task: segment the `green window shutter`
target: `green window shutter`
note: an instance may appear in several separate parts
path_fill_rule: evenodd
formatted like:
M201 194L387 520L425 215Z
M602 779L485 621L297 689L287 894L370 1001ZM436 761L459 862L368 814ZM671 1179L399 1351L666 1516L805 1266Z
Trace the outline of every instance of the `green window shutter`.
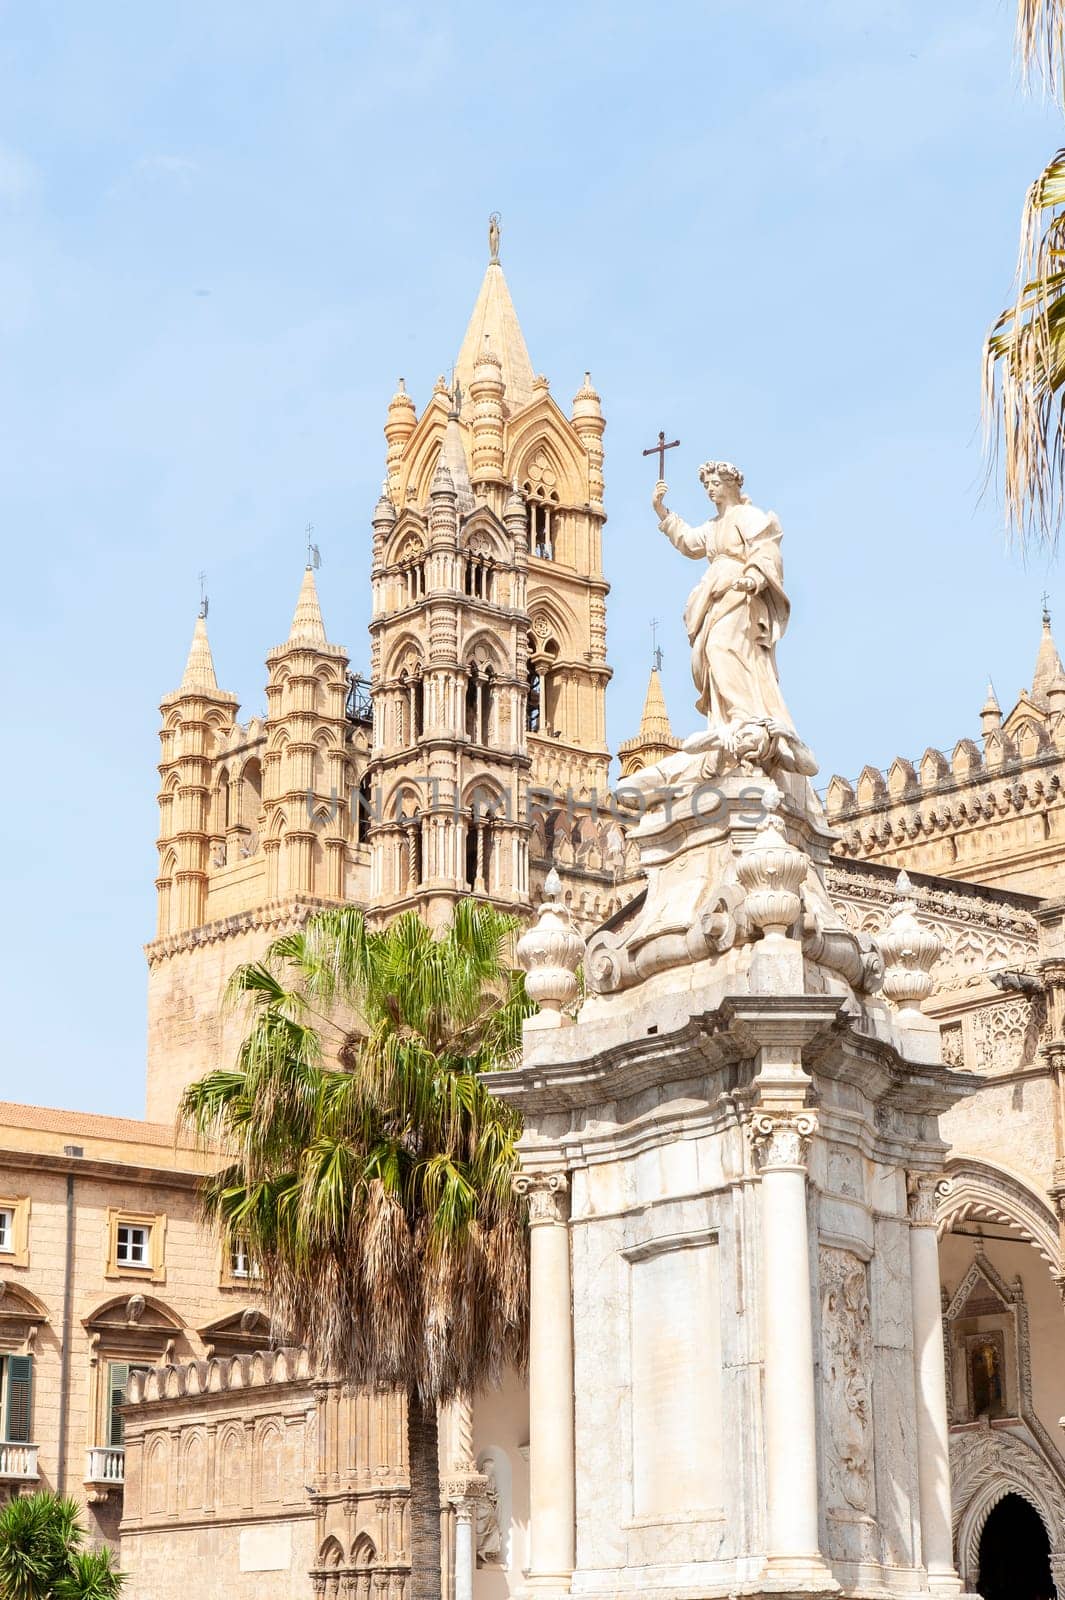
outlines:
M32 1356L12 1356L7 1357L6 1404L4 1422L4 1437L8 1442L31 1443L32 1399Z
M117 1408L126 1401L130 1368L128 1363L111 1362L108 1369L109 1397L109 1419L107 1444L113 1448L121 1447L124 1443L124 1420Z

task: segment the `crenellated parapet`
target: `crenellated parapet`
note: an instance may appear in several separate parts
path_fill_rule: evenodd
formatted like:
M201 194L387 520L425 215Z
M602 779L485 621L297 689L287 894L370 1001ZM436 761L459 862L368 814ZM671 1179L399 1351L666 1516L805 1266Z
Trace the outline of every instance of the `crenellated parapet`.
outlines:
M839 835L838 855L1044 894L1065 874L1065 677L1046 614L1031 690L1023 690L1012 710L1004 718L992 685L980 713L981 739L961 738L949 752L928 748L918 763L899 756L885 771L866 765L854 783L835 775L824 792L828 819Z

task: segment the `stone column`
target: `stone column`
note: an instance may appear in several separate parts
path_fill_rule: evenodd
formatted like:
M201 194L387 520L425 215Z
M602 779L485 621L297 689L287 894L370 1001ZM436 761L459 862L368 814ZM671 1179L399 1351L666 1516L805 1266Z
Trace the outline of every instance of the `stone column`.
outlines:
M515 1189L528 1198L530 1214L530 1350L529 1373L530 1444L530 1585L558 1592L568 1591L575 1561L574 1396L570 1246L567 1216L567 1179L562 1173L517 1174Z
M446 1496L455 1509L454 1600L472 1600L475 1558L474 1543L474 1524L477 1507L487 1491L488 1481L486 1477L470 1470L449 1481L446 1486Z
M819 1547L817 1432L806 1185L808 1143L817 1125L812 1111L758 1111L752 1117L751 1131L761 1171L762 1286L767 1500L767 1563L770 1576L805 1583L818 1579L835 1588Z
M914 1351L919 1495L923 1563L928 1574L929 1588L938 1592L959 1593L962 1585L954 1567L949 1456L949 1434L935 1200L940 1174L910 1173L907 1180L910 1226L910 1253Z

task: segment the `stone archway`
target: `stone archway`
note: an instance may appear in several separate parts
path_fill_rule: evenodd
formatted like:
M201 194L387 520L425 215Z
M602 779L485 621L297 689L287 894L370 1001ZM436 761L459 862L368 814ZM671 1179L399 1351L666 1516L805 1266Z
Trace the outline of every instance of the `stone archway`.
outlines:
M1038 1517L1048 1539L1050 1571L1060 1593L1065 1594L1065 1490L1035 1442L1013 1431L994 1429L985 1422L982 1426L951 1437L951 1468L957 1565L966 1592L978 1593L982 1537L995 1508L1008 1497L1023 1500Z
M998 1500L987 1515L979 1539L978 1593L986 1600L1049 1600L1058 1593L1052 1574L1049 1535L1043 1519L1028 1497L1009 1492Z

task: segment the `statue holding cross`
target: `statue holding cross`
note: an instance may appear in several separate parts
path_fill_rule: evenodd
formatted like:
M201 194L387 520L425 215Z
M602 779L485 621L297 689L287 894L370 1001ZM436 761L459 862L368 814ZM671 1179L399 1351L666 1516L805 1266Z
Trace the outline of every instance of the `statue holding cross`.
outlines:
M659 771L639 775L649 783L673 782L695 765L704 777L733 765L782 769L807 777L817 771L815 759L798 737L780 689L775 649L786 628L791 607L784 587L781 554L782 528L776 515L753 506L743 491L743 473L729 461L706 461L698 474L717 514L699 525L691 526L664 504L668 486L662 477L665 450L675 447L661 431L656 445L642 453L659 457L659 476L652 499L661 530L681 553L707 566L688 599L684 619L690 641L692 674L698 694L697 709L707 716L707 730L685 741L682 751L666 760Z

